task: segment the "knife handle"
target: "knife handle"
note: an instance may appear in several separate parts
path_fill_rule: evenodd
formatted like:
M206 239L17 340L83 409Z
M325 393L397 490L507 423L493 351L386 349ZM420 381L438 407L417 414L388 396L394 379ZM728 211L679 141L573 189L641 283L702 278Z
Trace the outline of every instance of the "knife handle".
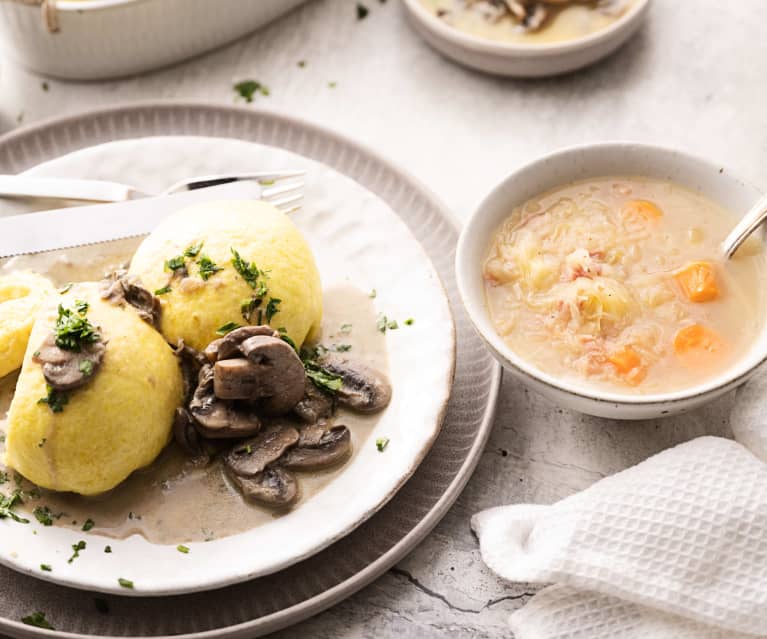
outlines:
M48 198L97 202L121 202L143 195L133 187L115 182L92 180L60 178L36 177L21 175L0 175L0 197L27 198Z

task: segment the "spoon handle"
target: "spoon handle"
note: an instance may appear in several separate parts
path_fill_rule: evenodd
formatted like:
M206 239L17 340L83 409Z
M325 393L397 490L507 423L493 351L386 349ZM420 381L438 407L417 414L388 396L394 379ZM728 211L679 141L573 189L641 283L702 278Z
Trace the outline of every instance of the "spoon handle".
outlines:
M767 218L767 196L764 196L748 211L727 236L720 246L725 259L730 259L737 250L742 244Z

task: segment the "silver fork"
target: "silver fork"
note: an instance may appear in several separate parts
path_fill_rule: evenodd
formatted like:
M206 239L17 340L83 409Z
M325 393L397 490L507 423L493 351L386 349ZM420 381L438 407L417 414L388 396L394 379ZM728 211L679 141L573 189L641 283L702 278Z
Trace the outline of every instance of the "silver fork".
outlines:
M17 198L46 198L83 201L88 202L118 202L161 195L166 195L246 180L258 182L261 188L260 199L270 203L286 213L290 213L299 209L303 198L304 171L269 171L201 176L190 178L177 182L159 193L148 193L133 186L114 182L97 180L41 177L20 175L0 175L0 197Z

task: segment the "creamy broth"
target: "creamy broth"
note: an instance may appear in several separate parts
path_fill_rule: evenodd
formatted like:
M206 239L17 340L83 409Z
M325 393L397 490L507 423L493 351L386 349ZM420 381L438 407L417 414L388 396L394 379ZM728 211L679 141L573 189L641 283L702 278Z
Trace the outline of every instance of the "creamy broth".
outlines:
M450 26L475 36L496 41L518 44L543 44L554 43L577 39L605 29L627 13L638 0L616 0L600 5L596 2L586 3L575 3L559 8L555 4L547 5L548 15L540 29L532 31L524 29L519 20L508 11L502 1L452 0L421 0L424 6Z
M546 372L563 379L588 382L608 390L636 394L666 392L687 388L724 371L742 356L763 326L765 311L764 281L767 274L767 262L760 241L752 240L732 260L722 262L718 246L737 220L727 210L698 194L668 182L640 178L608 177L570 184L536 197L516 208L495 235L484 266L486 300L496 330L517 354Z
M133 534L140 534L153 543L166 544L210 540L247 531L286 513L245 501L227 476L218 460L205 467L196 466L172 441L153 464L132 474L128 479L108 493L95 497L85 497L69 493L57 493L37 488L22 478L20 485L29 497L17 510L31 517L34 508L46 506L56 515L63 513L54 524L79 530L88 518L95 523L90 532L113 538L123 538ZM323 292L324 309L321 333L317 342L329 347L339 343L351 346L349 355L385 373L389 373L384 335L376 329L376 312L369 294L347 285L338 285ZM0 268L0 273L23 269L33 270L49 277L59 286L74 281L94 280L129 261L141 239L127 239L94 246L80 247L28 256L19 256L6 261ZM296 473L300 489L299 499L290 508L295 509L341 475L347 462L329 469ZM339 408L333 423L346 425L352 433L352 459L367 441L380 415L364 416ZM5 433L5 417L12 398L17 376L16 372L0 380L0 433ZM0 475L6 471L12 486L17 481L15 473L0 465ZM0 445L0 461L4 456L4 440Z

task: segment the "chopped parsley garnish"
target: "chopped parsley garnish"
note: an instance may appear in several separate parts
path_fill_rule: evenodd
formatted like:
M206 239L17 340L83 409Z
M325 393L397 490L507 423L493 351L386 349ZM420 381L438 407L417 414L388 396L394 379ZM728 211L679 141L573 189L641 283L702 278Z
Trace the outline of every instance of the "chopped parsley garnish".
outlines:
M255 263L249 262L241 257L240 253L235 249L231 247L232 258L231 262L235 269L251 288L258 291L264 285L264 291L261 296L266 295L265 286L260 280L266 273L260 270Z
M188 554L190 552L190 548L188 546L182 545L178 545L177 547L177 551L184 554Z
M351 332L352 328L352 324L348 323L345 323L340 326L339 332L345 335L349 334Z
M297 62L297 66L300 68L302 68L306 67L307 63L305 60L301 60Z
M61 303L58 307L58 315L54 327L55 343L60 348L71 351L80 352L82 345L95 343L102 338L96 329L85 316L89 308L88 303L80 300L76 300L74 309L64 307Z
M53 525L54 518L58 518L62 515L54 515L47 505L40 507L36 507L33 512L33 514L39 523L43 524L45 526L49 526Z
M42 90L47 92L49 89L49 84L45 81L41 83L41 86Z
M337 86L337 82L333 81L329 82L328 83L328 87L332 89L336 88Z
M66 293L72 288L73 284L74 283L69 283L57 291L62 295Z
M376 440L376 447L379 452L383 452L388 445L390 440L388 439L390 438L379 438L377 439Z
M112 549L110 545L106 545L104 549L104 553L110 554L111 552L112 554Z
M36 402L39 404L47 404L53 413L58 413L63 411L64 407L69 401L68 395L62 391L56 391L49 385L46 386L48 393L46 397L41 398Z
M376 325L377 329L382 333L386 333L387 330L395 330L399 328L398 324L396 320L390 320L383 314L379 314Z
M340 390L343 385L343 377L330 372L314 361L309 359L303 361L307 377L320 389L333 394Z
M347 352L351 350L352 346L349 344L332 344L329 350L333 351L334 352Z
M377 297L377 291L374 287L369 294L369 298L373 299Z
M248 103L252 103L254 97L258 92L265 96L269 96L270 92L268 87L260 82L250 79L236 83L233 88L239 95L242 98Z
M95 523L92 519L88 518L84 523L82 527L82 530L87 532L91 530L95 525Z
M30 615L22 618L21 621L26 625L51 630L55 629L46 618L46 614L40 611L36 611Z
M261 306L262 298L254 297L249 299L242 302L241 307L241 314L244 320L249 323L252 321L252 317L255 310Z
M48 572L52 572L52 567L48 564L40 564L40 569L43 571Z
M167 285L163 287L155 290L154 293L155 296L158 296L166 294L172 291L171 285Z
M200 268L199 274L202 279L206 281L216 273L223 270L223 267L218 266L206 255L202 255L197 262Z
M274 316L279 312L279 306L282 300L278 298L270 298L266 306L265 312L266 322L269 323Z
M216 331L217 335L223 336L236 329L241 327L241 325L235 322L230 321L220 327Z
M133 589L134 585L133 581L120 577L119 579L118 577L118 582L121 587L128 589Z
M190 258L195 258L199 254L201 249L203 245L203 241L200 241L199 243L191 245L185 249L183 255Z
M281 327L277 329L281 339L287 343L295 350L298 352L298 348L296 344L289 336L285 327Z
M78 368L80 372L84 373L85 376L89 376L93 374L93 362L90 360L82 360L79 365Z
M72 555L68 560L68 563L72 564L74 560L80 556L80 551L86 549L86 541L81 540L71 546L73 551L74 551Z
M165 262L165 269L168 271L172 271L174 272L184 268L186 264L184 255L181 255L173 257Z
M108 601L106 599L98 597L100 598L94 598L94 604L97 611L102 614L108 614L110 610Z
M18 505L23 503L21 490L17 489L12 494L8 496L0 494L0 519L9 518L19 523L28 524L29 520L20 516L13 511L13 508Z
M408 326L412 326L414 324L415 320L413 318L409 318L404 321L404 324Z
M367 17L369 13L369 9L364 5L360 3L357 3L356 8L356 14L357 20L362 20Z

